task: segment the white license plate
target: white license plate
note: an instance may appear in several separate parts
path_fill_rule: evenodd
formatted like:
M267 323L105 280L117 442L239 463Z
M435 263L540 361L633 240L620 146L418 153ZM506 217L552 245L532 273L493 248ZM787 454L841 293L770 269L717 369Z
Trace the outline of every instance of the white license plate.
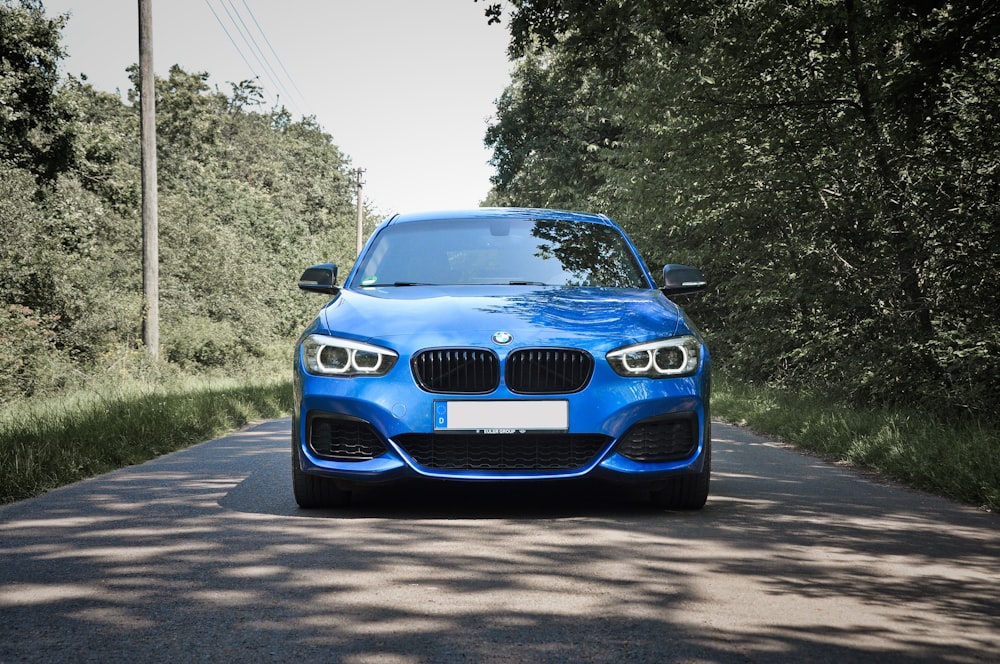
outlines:
M568 401L562 400L529 401L509 400L493 400L491 401L437 401L433 404L435 409L434 430L464 431L474 431L482 433L517 433L523 431L568 431Z

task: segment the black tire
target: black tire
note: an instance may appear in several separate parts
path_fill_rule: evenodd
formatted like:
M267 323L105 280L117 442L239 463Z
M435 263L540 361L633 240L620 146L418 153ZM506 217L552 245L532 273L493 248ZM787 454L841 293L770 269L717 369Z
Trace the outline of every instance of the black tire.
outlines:
M666 509L695 510L701 509L707 501L711 471L711 443L709 439L705 444L705 459L701 472L693 475L686 475L673 479L664 487L650 491L651 502L658 508Z
M292 480L294 497L298 505L305 509L344 507L350 504L351 492L340 488L335 480L305 473L300 468L298 445L293 441L292 448Z

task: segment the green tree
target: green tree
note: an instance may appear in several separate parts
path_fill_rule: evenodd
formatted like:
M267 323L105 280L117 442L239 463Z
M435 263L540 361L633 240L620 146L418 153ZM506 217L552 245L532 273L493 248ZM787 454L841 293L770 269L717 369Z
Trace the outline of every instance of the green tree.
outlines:
M601 167L602 153L617 146L621 131L601 97L606 88L601 85L601 72L568 66L560 51L522 58L514 72L512 83L497 101L497 122L488 127L485 142L494 152L491 162L497 170L492 181L501 200L508 204L541 207L580 208L592 207L606 179Z
M134 90L127 99L95 90L83 77L58 81L59 34L65 19L46 19L39 2L1 2L3 64L0 68L0 237L0 359L9 370L0 375L0 395L3 399L47 394L103 373L145 369L137 363L141 315L138 112ZM293 287L304 266L333 259L347 269L353 257L355 209L347 159L312 117L295 121L284 108L260 109L261 91L251 81L235 84L231 97L209 88L206 75L172 67L167 78L157 81L162 337L167 360L194 369L251 362L269 345L288 342L315 311L316 302Z
M45 348L51 343L55 335L54 329L58 321L57 316L40 312L24 303L27 294L25 290L31 283L40 259L32 240L42 222L42 216L34 200L35 188L34 178L28 171L11 167L0 162L0 234L5 239L0 245L0 327L0 362L4 368L0 375L0 399L5 401L15 396L33 393L37 389L44 366Z
M42 179L51 179L72 164L73 126L60 102L56 89L59 82L58 63L63 54L59 41L65 17L51 19L46 17L40 0L0 0L0 161L5 161L30 170Z
M561 64L560 76L532 88L532 103L544 109L548 98L563 119L585 111L586 105L563 92L566 81L589 80L600 89L590 93L620 132L613 150L601 151L596 168L601 186L578 195L622 219L650 258L699 262L717 286L713 294L690 305L711 336L721 362L745 377L800 385L824 384L857 398L942 403L996 413L998 360L997 276L996 185L997 49L1000 9L986 2L925 3L903 6L890 1L824 0L790 3L532 0L511 2L511 52L527 60L543 57ZM511 166L496 182L501 196L507 183L556 181L542 165L561 158L560 149L531 138L530 104L500 104L492 135L497 164ZM516 80L508 95L524 94ZM531 155L517 163L508 154Z

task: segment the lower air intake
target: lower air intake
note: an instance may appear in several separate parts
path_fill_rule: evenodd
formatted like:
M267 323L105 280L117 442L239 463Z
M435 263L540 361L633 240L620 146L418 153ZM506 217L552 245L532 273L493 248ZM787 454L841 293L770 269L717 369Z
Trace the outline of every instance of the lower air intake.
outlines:
M566 434L524 434L409 434L398 437L397 441L407 454L423 467L444 470L494 471L504 472L521 471L570 471L584 467L591 463L610 441L608 437L600 435Z
M627 431L614 450L619 454L638 462L662 462L677 461L689 458L696 452L699 443L697 420L694 416L646 421L637 424Z
M341 461L363 461L372 459L382 455L387 451L384 443L367 422L350 418L315 416L310 419L308 431L309 437L308 442L310 450L317 456L325 459Z

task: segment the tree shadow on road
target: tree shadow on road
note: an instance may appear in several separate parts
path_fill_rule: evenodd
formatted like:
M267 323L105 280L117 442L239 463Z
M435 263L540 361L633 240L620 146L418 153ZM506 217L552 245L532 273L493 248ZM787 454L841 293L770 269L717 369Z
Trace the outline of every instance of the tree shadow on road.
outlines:
M717 424L712 495L702 512L656 512L637 493L593 483L535 486L415 484L359 493L355 507L343 510L299 510L289 490L288 420L281 420L0 510L0 661L189 661L193 660L450 662L793 661L982 661L1000 648L1000 552L996 517L920 494L883 485Z

